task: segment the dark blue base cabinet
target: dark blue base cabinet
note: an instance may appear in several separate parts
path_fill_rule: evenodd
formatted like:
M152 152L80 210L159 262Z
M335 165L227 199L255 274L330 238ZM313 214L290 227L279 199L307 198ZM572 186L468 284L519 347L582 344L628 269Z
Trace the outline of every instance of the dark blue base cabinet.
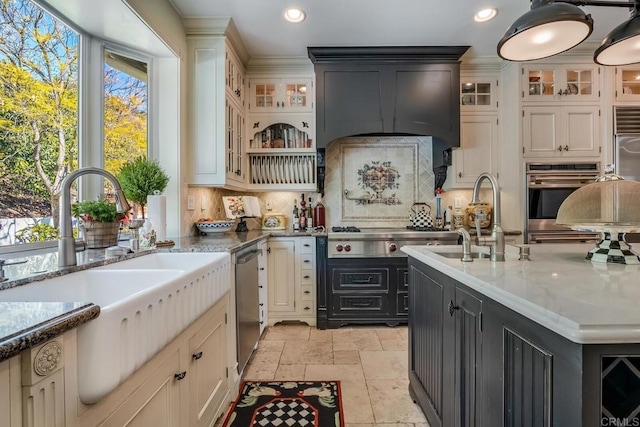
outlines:
M413 258L409 258L409 392L424 412L431 427L475 426L496 427L560 426L565 427L640 426L640 344L582 345L568 340Z

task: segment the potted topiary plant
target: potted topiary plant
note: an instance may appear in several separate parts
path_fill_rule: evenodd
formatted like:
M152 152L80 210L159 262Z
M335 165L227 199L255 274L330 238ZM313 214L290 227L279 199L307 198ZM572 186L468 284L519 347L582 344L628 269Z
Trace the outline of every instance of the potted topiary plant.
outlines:
M128 200L140 205L143 219L145 218L145 212L144 208L147 203L147 196L155 194L155 192L161 193L166 187L169 180L168 176L156 161L149 160L142 156L125 163L117 175L118 180L124 193Z
M124 216L118 212L115 204L103 199L97 200L83 201L72 204L72 214L81 220L80 227L84 227L87 246L89 248L104 248L116 245L118 240L119 222Z

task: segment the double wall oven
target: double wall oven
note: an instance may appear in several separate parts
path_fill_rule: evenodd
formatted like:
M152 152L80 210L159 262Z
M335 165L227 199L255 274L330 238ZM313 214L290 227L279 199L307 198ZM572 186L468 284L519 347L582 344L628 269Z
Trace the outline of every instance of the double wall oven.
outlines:
M360 229L353 227L334 227L328 234L325 252L319 246L317 252L324 255L325 264L318 275L318 327L322 329L339 327L350 324L387 324L391 326L407 322L408 304L408 271L406 254L400 250L403 245L415 245L458 244L458 236L457 232L426 229L417 230L397 229Z
M596 162L580 162L578 163L527 163L526 168L526 230L525 235L526 243L545 243L578 242L596 241L599 237L598 233L590 233L575 231L555 224L558 211L563 201L572 193L581 187L594 182L596 177L600 174L600 164Z

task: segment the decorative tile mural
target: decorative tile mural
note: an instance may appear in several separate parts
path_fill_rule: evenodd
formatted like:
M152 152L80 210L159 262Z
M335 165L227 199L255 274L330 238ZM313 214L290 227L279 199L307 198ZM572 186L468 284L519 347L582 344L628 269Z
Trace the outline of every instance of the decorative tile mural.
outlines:
M371 142L360 143L342 144L340 148L342 211L342 220L404 220L407 216L406 212L417 198L418 174L418 142Z

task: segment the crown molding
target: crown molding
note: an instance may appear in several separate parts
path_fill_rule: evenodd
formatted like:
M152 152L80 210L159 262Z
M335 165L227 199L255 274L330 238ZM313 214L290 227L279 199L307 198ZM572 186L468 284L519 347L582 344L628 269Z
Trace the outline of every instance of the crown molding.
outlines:
M249 53L232 18L230 17L185 17L183 20L183 25L187 36L223 36L230 42L235 52L244 65L249 61Z

